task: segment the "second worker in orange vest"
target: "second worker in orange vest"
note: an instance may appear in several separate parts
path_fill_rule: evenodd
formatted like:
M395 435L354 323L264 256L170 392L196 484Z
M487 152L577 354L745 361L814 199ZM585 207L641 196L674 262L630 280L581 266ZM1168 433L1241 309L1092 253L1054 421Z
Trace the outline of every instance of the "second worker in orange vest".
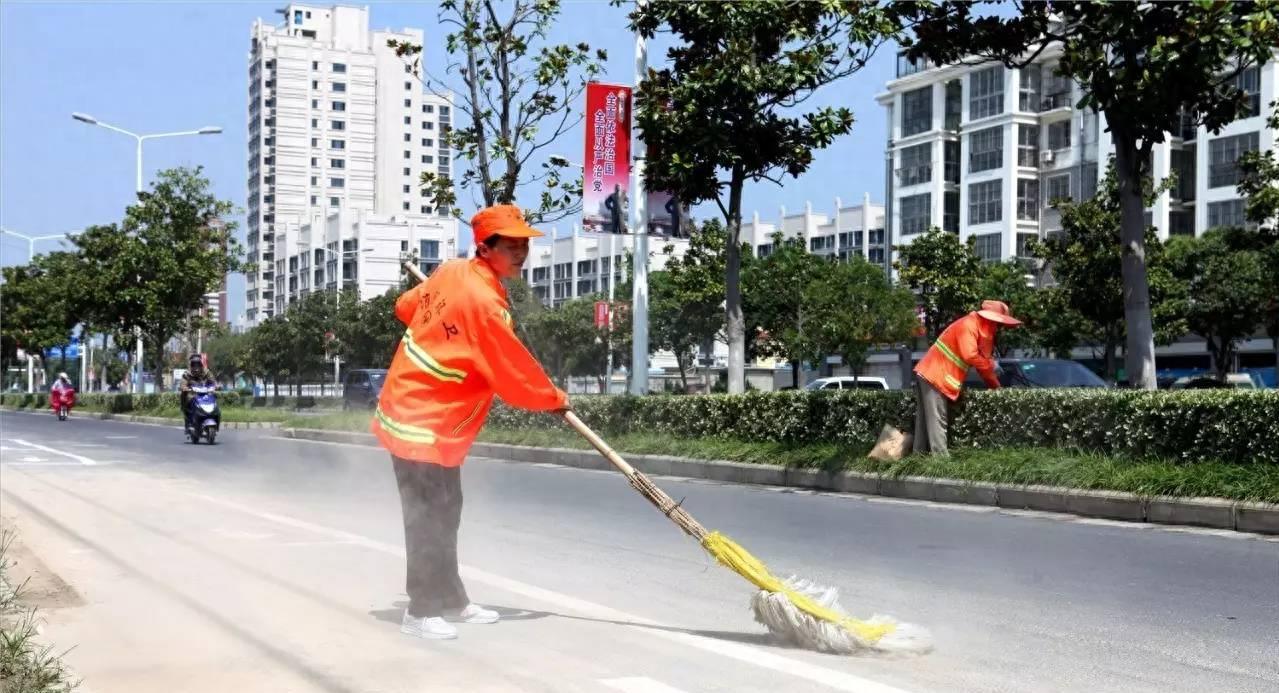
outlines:
M538 411L567 410L567 395L554 385L514 332L503 279L518 277L529 250L530 239L544 235L529 226L516 205L498 205L479 211L471 220L477 257L450 261L437 268L428 280L399 296L394 312L407 328L391 364L371 427L380 442L391 454L401 498L405 530L407 568L406 589L409 599L400 630L410 635L438 639L456 638L457 632L450 622L495 623L499 614L470 602L458 572L457 541L462 505L460 467L486 419L495 395L511 406Z
M948 454L948 417L951 403L959 398L968 369L975 368L990 389L1000 388L994 357L994 345L997 328L1018 326L1022 322L1011 316L1008 306L1004 302L988 300L982 302L980 310L974 311L947 326L914 370L916 377L917 413L913 449L915 453Z

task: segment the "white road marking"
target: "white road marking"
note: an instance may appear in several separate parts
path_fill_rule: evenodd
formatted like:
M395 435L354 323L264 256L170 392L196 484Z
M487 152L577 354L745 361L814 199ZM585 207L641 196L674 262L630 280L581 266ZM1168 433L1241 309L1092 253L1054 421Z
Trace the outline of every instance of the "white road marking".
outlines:
M139 436L131 435L109 435L104 437L105 439L118 440L135 439Z
M82 443L77 443L73 444L69 444L70 447L79 448L105 448L110 447L104 444Z
M86 466L95 466L97 462L89 458L42 445L15 438L13 442L36 449L70 458L75 460Z
M672 627L643 617L525 583L469 566L460 566L460 571L467 579L596 618L628 622L629 626L649 635L806 680L850 693L910 693L905 690L843 672L789 658L755 647L682 632L667 630ZM230 501L202 494L190 493L194 498L257 518L335 538L403 559L405 554L404 548L349 532L274 513L266 512Z
M627 693L683 693L683 691L647 677L626 677L628 678L600 679L600 683L610 688Z

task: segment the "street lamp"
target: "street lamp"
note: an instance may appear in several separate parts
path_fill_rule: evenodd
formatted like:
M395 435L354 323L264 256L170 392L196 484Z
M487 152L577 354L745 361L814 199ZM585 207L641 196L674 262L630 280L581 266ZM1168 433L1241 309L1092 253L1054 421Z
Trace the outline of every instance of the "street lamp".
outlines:
M150 139L169 138L183 136L221 134L222 127L208 126L195 130L148 134L142 135L100 121L91 115L76 112L71 114L74 120L90 125L97 126L132 137L136 143L136 174L135 191L140 194L143 190L143 142ZM135 393L141 389L143 354L143 344L139 328L136 332L136 371L134 387Z

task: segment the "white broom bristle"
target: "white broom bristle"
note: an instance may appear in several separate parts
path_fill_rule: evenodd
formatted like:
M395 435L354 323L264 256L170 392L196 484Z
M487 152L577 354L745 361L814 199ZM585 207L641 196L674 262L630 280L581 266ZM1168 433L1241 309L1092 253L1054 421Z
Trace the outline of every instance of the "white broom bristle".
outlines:
M760 590L752 597L752 608L756 621L766 626L773 635L783 641L796 646L834 654L850 654L867 651L891 653L924 653L932 649L932 639L928 631L920 626L898 622L890 617L876 614L865 622L873 624L894 624L893 630L876 641L863 640L856 633L837 624L816 618L800 610L784 594ZM840 613L845 613L838 600L838 590L792 576L784 581L787 588L806 595L825 607Z

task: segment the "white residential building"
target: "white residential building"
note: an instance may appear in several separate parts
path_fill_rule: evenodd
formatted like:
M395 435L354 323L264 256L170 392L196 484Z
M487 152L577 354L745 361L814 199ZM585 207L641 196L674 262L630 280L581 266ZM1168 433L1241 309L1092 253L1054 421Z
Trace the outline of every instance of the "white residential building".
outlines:
M778 223L763 222L757 211L749 221L744 221L742 227L742 240L749 242L757 257L764 257L772 252L775 234L779 232L787 239L801 239L808 250L815 254L846 259L856 253L874 264L885 264L887 248L885 234L885 211L883 205L871 203L869 193L864 193L862 205L844 206L839 198L834 199L834 215L814 214L811 202L807 202L802 213L788 215L785 208L781 209Z
M993 261L1028 256L1027 241L1060 229L1060 218L1047 202L1060 196L1081 199L1093 196L1113 148L1103 116L1074 107L1081 95L1077 84L1053 74L1060 51L1046 50L1031 66L1015 70L992 64L931 66L898 57L897 76L877 99L885 107L889 123L887 196L892 244L904 244L936 225L965 239L976 237L976 253ZM1148 212L1160 235L1197 235L1212 227L1243 223L1243 202L1236 193L1237 159L1242 152L1275 148L1276 133L1266 128L1264 107L1279 95L1279 69L1274 61L1242 71L1237 83L1251 95L1252 112L1213 135L1204 128L1185 128L1154 148L1151 169L1156 180L1178 171L1178 187L1160 197Z
M336 291L340 275L342 288L357 288L360 299L368 299L399 287L402 274L401 263L409 256L416 256L421 270L427 275L443 261L457 256L456 239L456 222L450 219L420 215L380 215L362 210L339 209L328 213L318 212L309 222L293 224L277 224L279 230L274 248L276 258L273 270L275 311L282 312L288 304L316 291Z
M359 231L375 226L356 213L363 212L398 220L386 227L406 232L430 222L441 226L445 238L456 239L456 222L431 208L418 183L423 172L449 175L450 153L438 137L452 123L449 98L425 93L410 67L386 45L390 39L423 44L422 30L370 31L367 8L292 4L279 11L285 19L279 26L256 21L252 27L249 60L249 131L247 251L258 270L248 272L245 313L250 325L278 312L299 294L292 291L280 296L280 286L302 285L301 278L277 274L282 263L289 268L296 260L294 249L308 238L284 239L285 229L319 228L316 219L324 219L325 239L360 244ZM365 288L378 283L361 278L364 262L353 262L341 281ZM325 275L307 282L337 288L336 264L325 262ZM366 220L337 231L327 227L334 220Z
M554 229L548 234L549 238L534 242L522 273L525 280L539 299L548 306L557 306L570 299L597 294L608 295L610 281L616 286L627 280L627 258L634 250L634 236L627 234L605 234L580 232L575 224L572 234L560 238ZM666 254L666 248L670 245L674 257L682 256L688 247L688 239L649 236L649 271L658 271L664 268L671 255ZM629 301L631 296L616 296L617 300Z

